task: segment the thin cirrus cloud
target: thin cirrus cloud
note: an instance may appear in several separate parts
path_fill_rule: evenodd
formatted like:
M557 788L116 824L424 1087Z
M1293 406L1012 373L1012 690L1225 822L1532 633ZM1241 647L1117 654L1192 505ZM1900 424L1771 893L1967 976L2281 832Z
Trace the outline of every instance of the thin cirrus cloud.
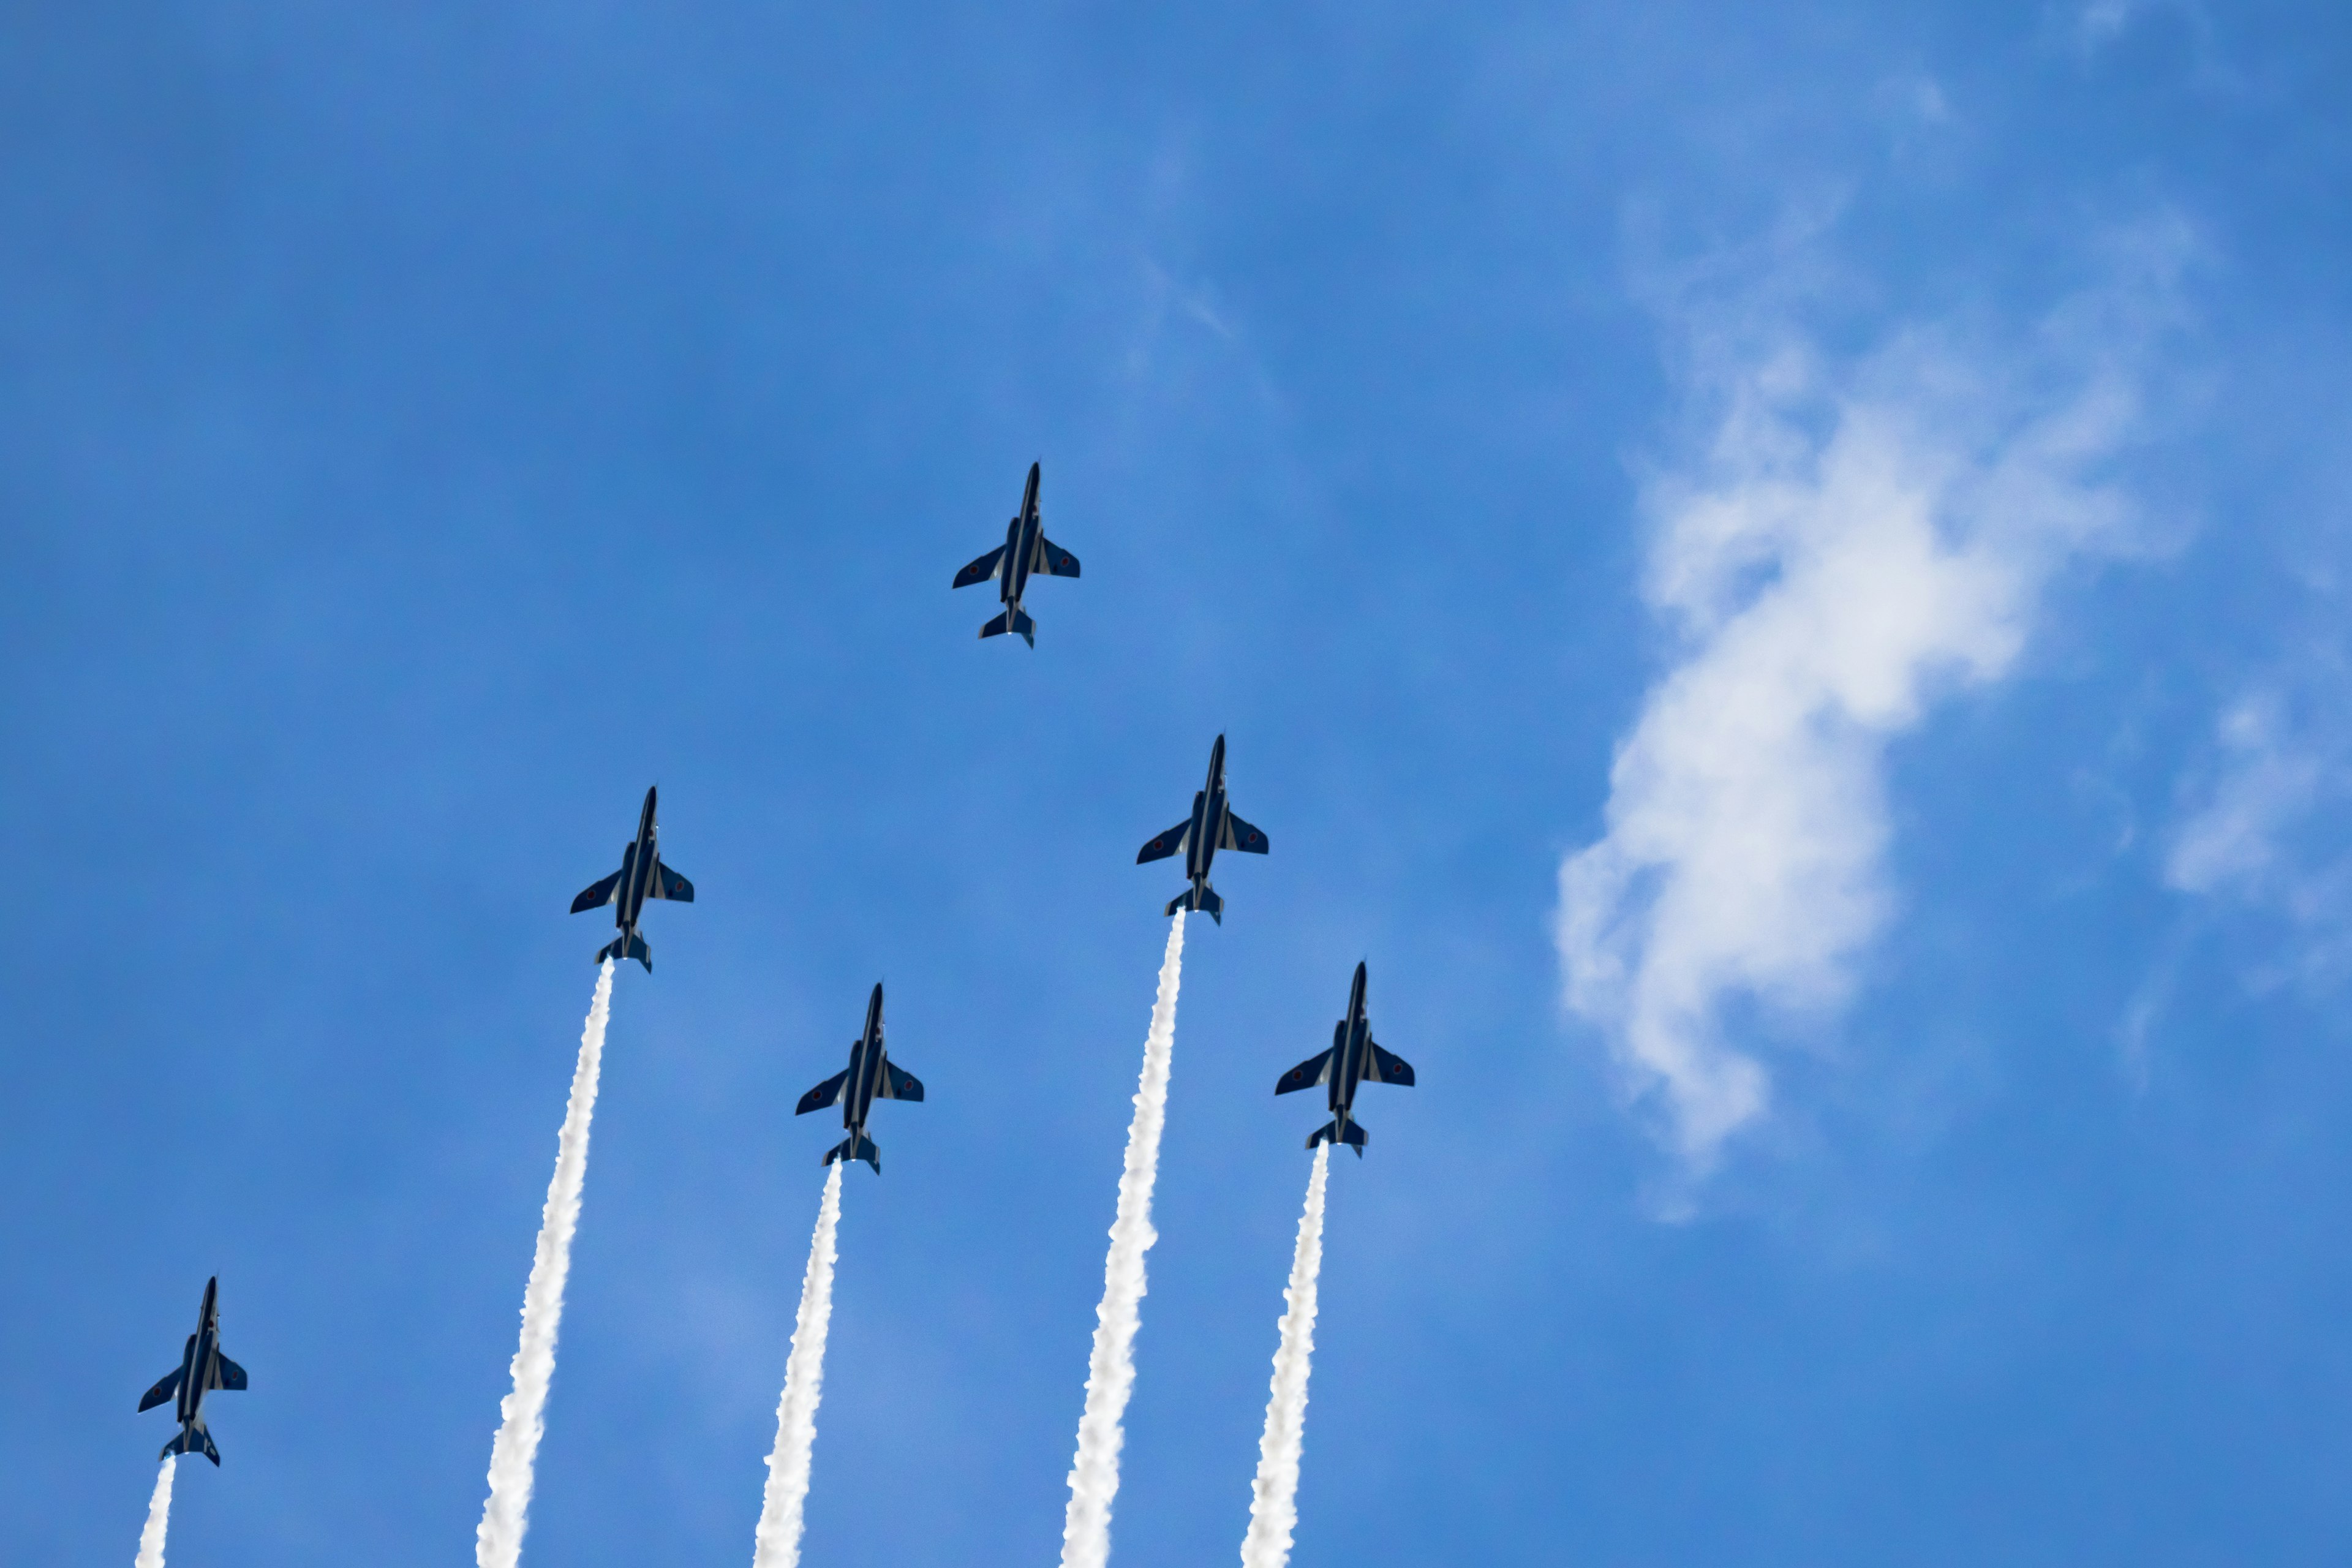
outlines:
M1762 1047L1773 1028L1832 1016L1854 989L1860 961L1893 915L1885 755L1944 696L1998 681L2015 668L2050 578L2072 561L2134 547L2134 511L2110 472L2141 421L2130 371L2168 268L2162 242L2138 247L2141 276L2059 310L2016 352L1997 356L1948 331L1905 330L1868 354L1839 363L1764 321L1696 332L1693 394L1704 436L1643 487L1653 531L1642 593L1675 651L1616 749L1601 837L1563 860L1556 929L1568 1007L1604 1038L1624 1089L1690 1173L1710 1169L1729 1140L1769 1112L1774 1087Z
M2217 728L2222 763L2200 801L2180 821L2166 854L2164 875L2168 886L2185 893L2252 892L2265 881L2279 859L2278 837L2311 808L2318 795L2322 773L2317 756L2288 731L2277 695L2258 691L2240 699L2223 713Z

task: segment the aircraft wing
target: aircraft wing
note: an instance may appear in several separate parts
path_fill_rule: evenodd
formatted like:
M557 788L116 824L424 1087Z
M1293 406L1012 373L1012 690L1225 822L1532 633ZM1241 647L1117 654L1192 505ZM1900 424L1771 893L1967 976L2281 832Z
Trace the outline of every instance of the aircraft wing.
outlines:
M1366 1080L1412 1088L1415 1082L1414 1070L1409 1063L1372 1042L1363 1075Z
M245 1370L224 1354L216 1354L213 1378L208 1387L230 1391L245 1391L247 1386L247 1375Z
M1136 864L1142 864L1171 857L1184 850L1192 819L1189 816L1185 820L1147 843L1139 853Z
M880 1097L909 1101L920 1101L925 1098L922 1083L911 1074L887 1060L887 1057L884 1063L884 1080L877 1089Z
M656 859L656 875L648 890L648 897L675 901L694 901L694 890L690 881Z
M613 902L622 872L616 871L581 892L572 902L570 912L579 912Z
M138 1409L142 1412L173 1399L176 1395L183 1374L183 1368L174 1368L142 1395Z
M849 1069L845 1070L823 1081L803 1095L796 1107L795 1115L803 1114L839 1103Z
M1218 847L1258 854L1266 854L1270 846L1267 837L1262 830L1240 818L1228 808L1223 834Z
M1275 1092L1279 1095L1323 1084L1328 1081L1334 1051L1328 1049L1295 1067L1279 1079Z
M960 588L994 578L998 574L1005 547L1001 545L970 563L958 573L951 586Z
M1033 572L1040 571L1049 575L1074 579L1080 576L1080 564L1076 557L1046 539L1040 531L1037 546L1037 558L1032 568Z

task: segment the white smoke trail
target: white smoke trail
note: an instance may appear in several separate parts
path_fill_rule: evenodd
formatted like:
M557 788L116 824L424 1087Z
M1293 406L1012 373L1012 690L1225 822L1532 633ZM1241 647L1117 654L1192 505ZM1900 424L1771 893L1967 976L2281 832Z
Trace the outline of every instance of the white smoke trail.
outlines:
M1123 1441L1123 1416L1134 1379L1132 1348L1146 1286L1145 1255L1157 1238L1150 1214L1165 1109L1181 967L1184 914L1174 915L1159 979L1107 1258L1105 1289L1098 1313L1070 1485L1062 1561L1065 1568L1103 1568L1108 1559L1110 1509L1118 1486L1118 1458Z
M135 1568L163 1568L166 1535L175 1467L174 1457L167 1456L163 1459L135 1562Z
M803 1288L778 1411L778 1429L755 1538L754 1568L796 1568L804 1521L803 1507L810 1484L815 1415L821 1397L823 1369L832 1302L842 1173L846 1160L835 1163L829 1169L803 1280Z
M1262 1436L1248 1530L1240 1552L1245 1568L1286 1568L1297 1521L1296 1497L1299 1476L1318 1294L1329 1142L1317 1148L1297 1237Z
M511 1364L513 1389L501 1402L502 1424L495 1439L488 1478L490 1490L478 1531L478 1568L515 1568L527 1524L537 1449L543 1433L543 1412L551 1378L572 1246L580 1213L591 1122L596 1096L614 976L614 963L607 959L601 967L584 1029L533 1263L527 1283L519 1348Z

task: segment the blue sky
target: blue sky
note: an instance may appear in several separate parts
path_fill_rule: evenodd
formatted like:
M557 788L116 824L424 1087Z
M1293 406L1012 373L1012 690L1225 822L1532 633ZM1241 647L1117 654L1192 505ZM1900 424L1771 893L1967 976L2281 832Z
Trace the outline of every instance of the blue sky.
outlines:
M1115 1556L1138 1568L1216 1559L1240 1542L1313 1111L1267 1091L1324 1039L1364 958L1376 1030L1422 1082L1365 1094L1371 1156L1334 1170L1296 1563L2337 1563L2352 1446L2352 1032L2347 470L2352 23L2316 5L1706 5L994 7L17 7L0 49L0 486L4 846L19 882L0 969L0 1321L19 1369L0 1442L0 1518L25 1561L130 1557L164 1423L131 1406L175 1352L211 1272L252 1388L213 1415L226 1466L180 1478L174 1563L465 1561L601 925L564 914L661 784L666 853L700 896L648 921L658 973L621 975L527 1562L747 1561L826 1133L790 1106L840 1062L873 980L888 980L892 1050L932 1096L877 1115L888 1175L851 1173L805 1552L812 1563L1051 1562L1171 872L1129 862L1188 803L1213 734L1273 856L1218 868L1227 922L1191 933ZM1000 535L1029 460L1083 579L1036 589L1037 649L973 640L991 607L948 579Z

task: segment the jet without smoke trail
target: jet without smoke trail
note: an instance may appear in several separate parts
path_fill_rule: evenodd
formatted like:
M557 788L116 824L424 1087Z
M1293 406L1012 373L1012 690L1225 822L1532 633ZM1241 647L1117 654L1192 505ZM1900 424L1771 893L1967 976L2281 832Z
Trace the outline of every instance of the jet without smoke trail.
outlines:
M1022 599L1030 575L1036 574L1076 579L1081 574L1077 558L1050 542L1043 534L1040 503L1041 465L1034 462L1025 482L1021 509L1009 523L1005 543L979 557L959 572L950 586L956 589L990 580L998 580L1003 612L982 626L978 636L983 639L1011 632L1021 636L1034 649L1034 623L1023 609Z
M1329 1143L1316 1150L1287 1288L1253 1492L1250 1523L1240 1552L1244 1568L1286 1568L1297 1523L1296 1498L1303 1447L1303 1431L1316 1318Z
M1106 1263L1106 1285L1097 1315L1066 1518L1062 1568L1104 1568L1108 1557L1110 1509L1118 1490L1123 1418L1134 1379L1132 1348L1146 1286L1145 1256L1157 1238L1150 1216L1169 1079L1185 921L1181 912L1173 918L1158 984Z
M135 1562L135 1568L163 1568L165 1544L176 1458L166 1454L163 1458Z
M515 1568L527 1522L538 1447L543 1433L543 1413L552 1374L571 1250L580 1212L591 1124L597 1093L614 975L609 957L602 965L583 1032L534 1258L527 1283L519 1348L511 1366L514 1388L501 1402L502 1423L494 1441L484 1514L478 1530L478 1568Z
M831 1163L809 1257L778 1413L778 1427L755 1538L754 1568L796 1568L804 1522L804 1506L811 1479L815 1414L820 1401L835 1263L842 1171L847 1162Z
M245 1370L221 1352L220 1344L217 1277L207 1281L201 1301L198 1328L186 1341L181 1365L164 1375L142 1397L138 1407L142 1413L168 1400L175 1400L175 1413L181 1428L177 1436L164 1446L160 1457L167 1461L175 1455L201 1453L217 1467L221 1460L201 1414L205 1394L211 1390L244 1391L248 1384ZM162 1492L168 1499L168 1486Z

